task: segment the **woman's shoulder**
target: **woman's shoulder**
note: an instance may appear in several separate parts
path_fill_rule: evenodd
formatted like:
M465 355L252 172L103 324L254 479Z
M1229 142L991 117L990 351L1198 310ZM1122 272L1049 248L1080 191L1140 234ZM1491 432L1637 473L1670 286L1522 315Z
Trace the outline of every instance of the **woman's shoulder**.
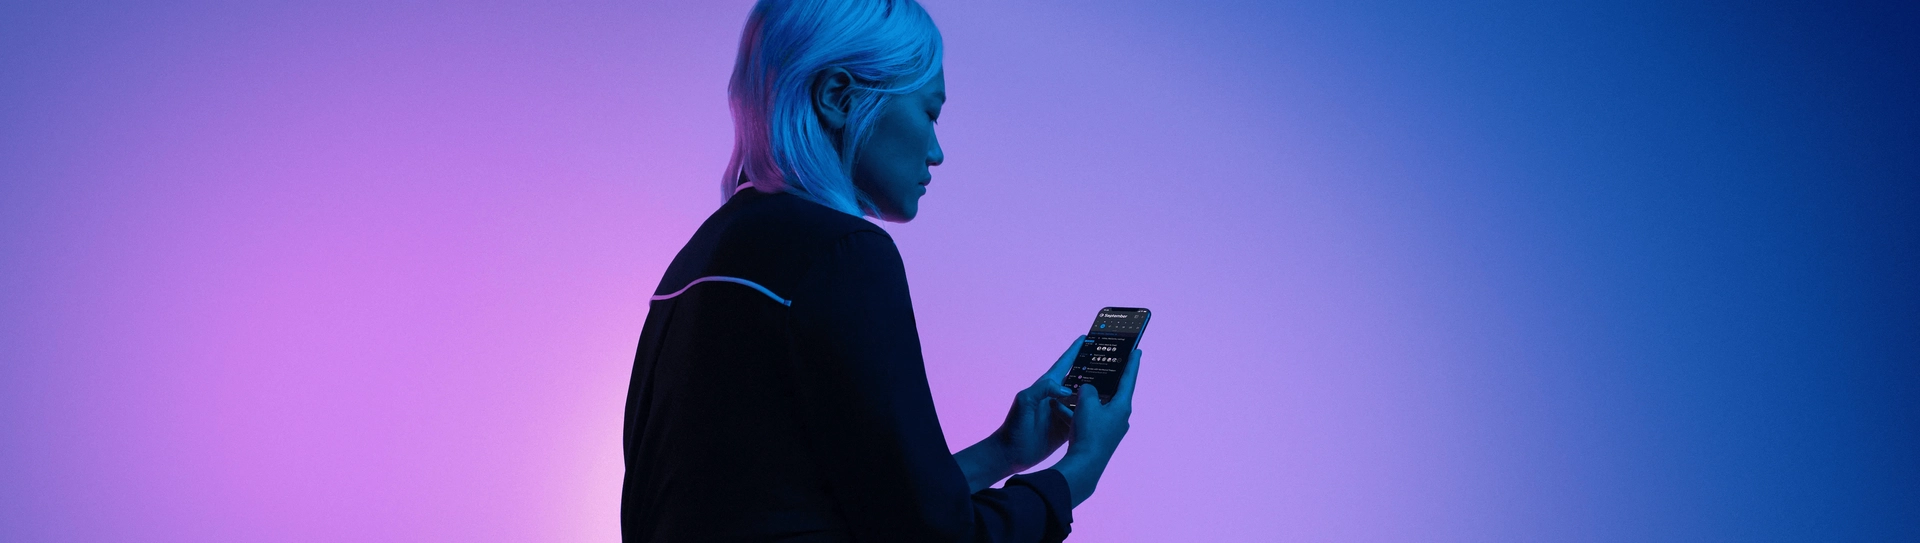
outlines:
M788 193L763 193L747 190L738 195L723 208L740 204L730 218L728 231L748 237L767 239L780 239L789 243L830 244L857 232L877 234L891 240L885 230L865 219L842 212Z
M897 261L898 254L891 237L876 224L789 194L742 191L710 216L675 257L655 294L674 291L701 277L739 277L781 292L797 284L803 275L823 259L848 256L847 251L857 252L860 260Z

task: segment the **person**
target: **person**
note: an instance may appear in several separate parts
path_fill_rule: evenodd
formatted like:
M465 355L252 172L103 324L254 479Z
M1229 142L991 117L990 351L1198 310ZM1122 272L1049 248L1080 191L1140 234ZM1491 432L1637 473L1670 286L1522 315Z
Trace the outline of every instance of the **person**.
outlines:
M626 541L1060 541L1070 533L1072 509L1090 496L1128 426L1138 350L1112 402L1101 404L1091 387L1081 387L1077 410L1056 401L1072 392L1061 386L1081 337L1030 387L1017 393L1002 427L972 446L950 454L931 399L902 259L888 233L863 217L898 223L914 219L935 167L945 160L934 130L945 96L941 38L929 15L912 0L763 0L754 6L743 31L728 94L736 128L735 149L722 181L724 202L698 229L666 270L652 299L639 342L627 400L621 523ZM1064 445L1069 451L1051 468L1019 476Z

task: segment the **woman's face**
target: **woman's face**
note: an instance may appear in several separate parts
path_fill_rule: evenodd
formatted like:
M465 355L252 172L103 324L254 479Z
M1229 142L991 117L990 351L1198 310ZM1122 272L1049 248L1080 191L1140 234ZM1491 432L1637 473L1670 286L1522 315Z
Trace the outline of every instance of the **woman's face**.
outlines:
M908 222L916 216L918 199L925 194L931 179L929 168L943 162L944 157L936 136L934 123L945 101L943 70L915 92L892 97L879 113L868 138L857 151L853 168L853 182L874 200L880 219L891 222Z

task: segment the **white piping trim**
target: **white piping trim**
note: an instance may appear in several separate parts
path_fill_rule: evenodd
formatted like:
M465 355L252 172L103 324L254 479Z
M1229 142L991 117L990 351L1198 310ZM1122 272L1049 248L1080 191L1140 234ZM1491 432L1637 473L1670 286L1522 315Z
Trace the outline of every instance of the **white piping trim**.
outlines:
M743 190L750 188L754 188L754 185L750 182L742 183L733 190L733 194L737 194Z
M737 283L750 287L766 295L784 306L791 306L791 300L780 297L770 290L754 282L741 278L722 276L706 276L695 279L675 292L669 294L652 296L650 300L657 301L671 299L683 293L692 286L703 282L714 281Z

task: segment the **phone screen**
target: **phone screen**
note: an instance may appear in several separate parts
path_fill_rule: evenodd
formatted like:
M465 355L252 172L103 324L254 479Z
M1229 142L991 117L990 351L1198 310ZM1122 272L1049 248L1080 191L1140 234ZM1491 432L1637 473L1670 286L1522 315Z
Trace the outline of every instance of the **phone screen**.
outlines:
M1137 345L1151 314L1146 308L1108 307L1100 311L1080 347L1074 364L1062 384L1078 393L1078 386L1092 383L1103 403L1109 401L1117 390L1132 352ZM1076 396L1070 396L1062 400L1070 407L1075 406Z

